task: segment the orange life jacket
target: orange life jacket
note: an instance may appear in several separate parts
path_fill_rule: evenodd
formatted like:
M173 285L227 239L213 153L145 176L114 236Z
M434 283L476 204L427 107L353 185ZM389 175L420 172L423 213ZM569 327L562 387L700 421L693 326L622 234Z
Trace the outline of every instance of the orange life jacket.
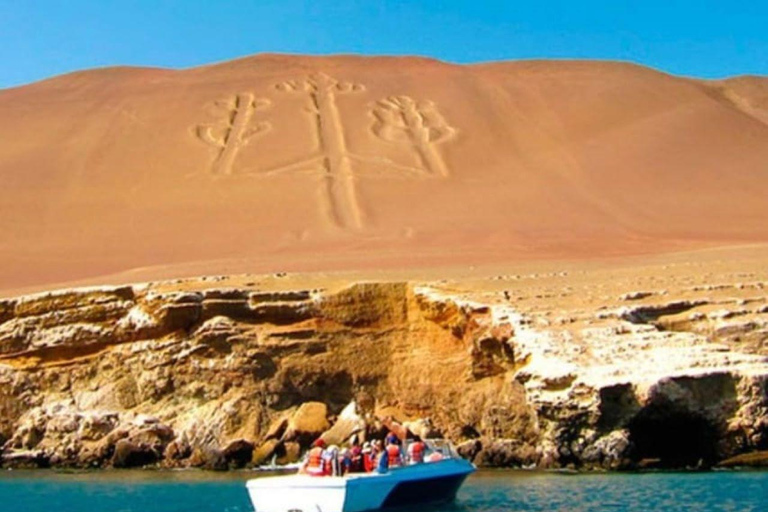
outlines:
M324 450L319 447L313 447L308 454L308 460L306 468L306 472L310 475L315 476L324 476L326 472L325 463L323 456Z
M423 442L413 442L409 447L409 455L412 463L420 463L424 461L424 457L425 445Z
M401 465L401 457L400 450L398 446L393 444L389 444L386 448L388 459L388 463L389 467L395 467Z

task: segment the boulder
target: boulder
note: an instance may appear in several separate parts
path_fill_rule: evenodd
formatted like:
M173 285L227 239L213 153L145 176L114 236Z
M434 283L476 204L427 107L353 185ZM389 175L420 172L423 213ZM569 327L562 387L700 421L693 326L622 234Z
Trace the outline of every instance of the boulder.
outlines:
M442 437L441 433L436 429L429 418L421 419L406 422L402 425L413 434L423 439L435 438Z
M516 440L508 439L495 439L481 443L482 447L475 457L475 463L479 465L490 467L522 467L531 465L536 462L536 453L534 448L530 445Z
M768 468L768 450L764 451L759 451L741 454L721 461L717 465L718 467L731 468L741 467L764 468Z
M107 465L111 462L114 451L114 444L106 444L103 439L101 441L85 443L78 454L76 464L78 467L89 468L103 467Z
M621 469L630 467L629 451L630 447L629 432L627 429L620 429L599 438L592 444L584 449L582 459L584 463L592 466L601 467L605 469Z
M388 418L395 421L395 422L402 423L409 421L412 419L407 415L400 409L396 407L392 406L380 406L375 409L374 415L378 418L382 420L387 420Z
M295 441L304 446L308 446L330 426L327 418L328 414L328 410L325 404L318 402L306 402L300 406L290 419L285 433L283 437L283 441Z
M286 442L277 447L275 452L277 456L275 463L278 465L285 465L294 463L299 461L301 457L301 446L295 442Z
M145 427L130 433L127 440L136 445L141 446L146 446L160 456L164 453L166 446L175 438L173 430L169 427L159 423L154 424L149 424Z
M79 427L78 436L81 440L88 441L95 441L101 439L112 431L117 425L119 417L116 413L92 412L84 415Z
M280 443L280 441L274 438L266 440L264 443L254 450L253 450L251 462L254 466L260 466L269 463L277 448Z
M266 439L278 439L282 437L287 429L291 418L296 411L296 408L291 408L282 412L281 412L279 416L271 423L264 437Z
M229 467L222 450L211 446L207 446L197 448L193 451L189 459L189 465L195 467L200 467L204 469L218 471L227 470Z
M475 458L482 448L482 443L479 439L472 440L466 441L456 446L457 453L463 458L471 461L475 459Z
M242 439L236 439L227 444L222 451L224 457L228 466L230 467L241 468L252 461L252 458L254 450L254 444L249 441Z
M353 400L342 410L333 426L328 430L322 434L321 438L329 445L341 445L347 442L352 435L365 430L366 424L365 420L358 414L356 404Z
M20 450L2 454L0 455L0 467L4 467L22 469L28 469L45 468L50 466L49 457L43 450Z
M164 453L165 459L169 461L176 461L189 458L192 453L192 450L187 440L183 438L177 438L171 441L166 447Z
M159 459L159 455L151 446L135 443L126 439L122 439L115 444L114 453L112 459L112 465L116 468L126 468L141 467L157 463Z

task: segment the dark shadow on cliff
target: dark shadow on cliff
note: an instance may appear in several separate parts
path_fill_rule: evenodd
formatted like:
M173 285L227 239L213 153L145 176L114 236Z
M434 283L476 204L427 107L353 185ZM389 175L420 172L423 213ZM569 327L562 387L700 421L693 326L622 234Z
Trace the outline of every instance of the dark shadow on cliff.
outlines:
M633 388L632 384L617 384L617 385L605 387L599 390L600 401L599 410L600 414L597 426L600 432L606 433L626 426L628 421L637 414L641 407Z
M352 400L354 396L355 382L351 374L346 371L331 372L319 371L305 371L290 369L276 376L280 383L278 387L279 391L275 396L276 400L272 406L279 410L298 405L308 401L314 401L326 403L333 412L339 411Z
M720 451L727 421L737 408L735 382L730 375L710 375L699 378L688 377L666 381L658 386L652 393L649 402L628 423L630 444L630 458L636 463L649 462L651 467L670 468L693 468L710 467L723 457Z
M677 409L667 404L649 406L643 410L629 423L630 441L632 442L631 459L637 462L653 460L658 460L658 467L674 468L710 466L717 461L717 452L718 434L716 426L699 414Z

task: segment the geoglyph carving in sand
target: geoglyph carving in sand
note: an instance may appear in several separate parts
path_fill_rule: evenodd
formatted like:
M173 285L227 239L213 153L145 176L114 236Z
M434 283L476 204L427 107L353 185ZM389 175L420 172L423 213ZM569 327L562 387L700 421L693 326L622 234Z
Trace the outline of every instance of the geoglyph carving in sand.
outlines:
M304 80L291 80L277 84L276 88L283 92L308 94L310 101L310 111L315 115L317 132L321 155L309 158L305 163L321 162L330 206L331 215L337 225L347 228L358 228L362 226L362 212L357 200L353 173L344 135L344 131L336 101L336 94L356 93L364 90L363 85L346 82L340 82L321 72Z
M372 129L373 134L383 141L410 145L419 158L421 164L417 166L399 164L386 157L360 155L349 151L345 137L344 125L336 102L337 96L365 91L364 86L357 83L341 82L323 73L317 73L300 80L288 80L275 85L275 89L281 92L306 95L308 100L307 110L312 114L318 151L294 162L274 168L260 169L255 174L266 175L301 170L313 170L323 177L328 213L335 225L345 229L357 229L363 226L363 210L360 206L355 185L357 174L353 164L362 162L415 177L420 176L448 177L449 171L436 146L453 136L456 130L448 125L432 102L415 100L407 96L391 96L378 101L371 111L375 119ZM207 125L197 127L197 134L204 141L218 148L219 152L211 168L212 173L218 175L230 175L238 150L254 136L265 133L272 127L268 122L260 122L249 128L253 111L269 106L269 100L255 99L252 94L242 93L223 105L227 110L226 123L218 127Z
M436 145L448 139L455 134L456 130L448 125L433 103L428 101L418 102L407 96L392 96L378 102L372 112L376 119L373 129L374 133L382 139L391 142L401 142L410 143L418 154L424 167L430 174L445 177L449 174L448 170L443 159L437 150Z
M198 136L201 140L218 149L217 155L211 166L211 172L215 175L229 175L233 173L233 164L239 150L254 137L266 133L272 126L267 122L259 122L250 127L253 111L266 109L270 103L265 99L255 99L252 93L241 93L225 101L216 102L215 106L223 109L225 113L223 121L213 124L198 126L196 131Z

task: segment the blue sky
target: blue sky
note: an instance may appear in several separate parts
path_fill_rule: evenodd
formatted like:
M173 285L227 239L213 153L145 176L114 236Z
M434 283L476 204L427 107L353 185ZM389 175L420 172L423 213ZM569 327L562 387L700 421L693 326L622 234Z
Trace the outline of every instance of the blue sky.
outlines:
M671 73L711 78L741 74L768 74L768 3L764 0L742 1L618 1L468 1L450 0L385 2L332 0L299 1L127 0L121 2L106 0L0 0L0 87L10 87L74 70L111 65L132 65L183 68L261 52L309 53L418 54L461 63L493 60L543 58L578 58L626 60L648 65Z

